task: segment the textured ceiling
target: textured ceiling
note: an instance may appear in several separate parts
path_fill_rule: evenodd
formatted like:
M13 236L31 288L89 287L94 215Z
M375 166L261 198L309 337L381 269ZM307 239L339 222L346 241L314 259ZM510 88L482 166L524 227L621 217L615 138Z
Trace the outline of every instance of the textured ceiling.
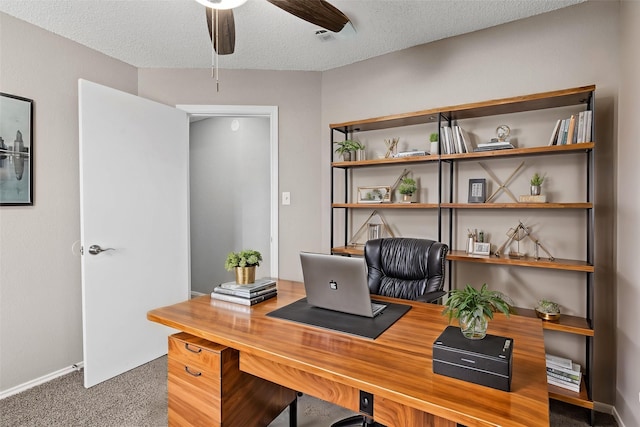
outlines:
M234 11L236 30L236 50L234 54L219 57L220 68L323 71L402 49L482 29L580 3L587 0L329 0L350 18L358 33L353 37L323 42L314 34L319 28L283 11L264 0L250 0ZM193 0L0 0L0 11L21 19L140 68L206 68L211 66L212 58L204 7Z

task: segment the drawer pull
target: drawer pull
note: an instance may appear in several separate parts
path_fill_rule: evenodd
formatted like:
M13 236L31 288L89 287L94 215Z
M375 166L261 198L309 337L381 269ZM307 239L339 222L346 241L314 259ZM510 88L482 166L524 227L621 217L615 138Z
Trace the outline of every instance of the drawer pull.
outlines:
M185 365L185 371L189 374L195 377L198 377L202 375L202 373L200 372L192 372L187 365L186 367Z
M197 350L195 350L191 348L189 343L185 343L185 349L193 353L199 353L203 350L201 348L197 347L194 348Z

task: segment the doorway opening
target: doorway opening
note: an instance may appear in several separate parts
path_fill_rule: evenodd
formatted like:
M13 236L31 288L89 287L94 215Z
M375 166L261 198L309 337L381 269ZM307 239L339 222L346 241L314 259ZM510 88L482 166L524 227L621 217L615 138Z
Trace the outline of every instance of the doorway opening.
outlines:
M192 296L210 293L216 284L233 280L233 275L224 269L224 261L228 252L244 249L259 249L263 255L263 261L257 272L257 277L278 277L278 112L276 106L226 106L204 105L178 105L177 108L187 112L191 123L189 141L191 154L189 164L190 186L190 248L190 283Z

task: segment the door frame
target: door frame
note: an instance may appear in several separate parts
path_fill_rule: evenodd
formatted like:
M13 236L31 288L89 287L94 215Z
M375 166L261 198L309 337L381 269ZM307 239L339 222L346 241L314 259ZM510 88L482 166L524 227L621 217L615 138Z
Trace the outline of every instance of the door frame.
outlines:
M244 117L249 118L254 117L269 118L270 124L270 228L270 245L271 259L270 272L273 277L278 277L279 254L278 249L278 206L279 199L278 186L278 146L279 142L278 127L278 106L270 106L232 105L199 105L179 104L175 108L185 111L189 117Z

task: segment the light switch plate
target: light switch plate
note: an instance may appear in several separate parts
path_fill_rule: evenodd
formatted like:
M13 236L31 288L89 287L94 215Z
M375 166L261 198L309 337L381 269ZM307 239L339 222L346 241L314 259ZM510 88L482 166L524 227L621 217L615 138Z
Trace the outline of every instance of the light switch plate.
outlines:
M291 201L290 196L290 192L283 192L282 195L282 205L290 205Z

